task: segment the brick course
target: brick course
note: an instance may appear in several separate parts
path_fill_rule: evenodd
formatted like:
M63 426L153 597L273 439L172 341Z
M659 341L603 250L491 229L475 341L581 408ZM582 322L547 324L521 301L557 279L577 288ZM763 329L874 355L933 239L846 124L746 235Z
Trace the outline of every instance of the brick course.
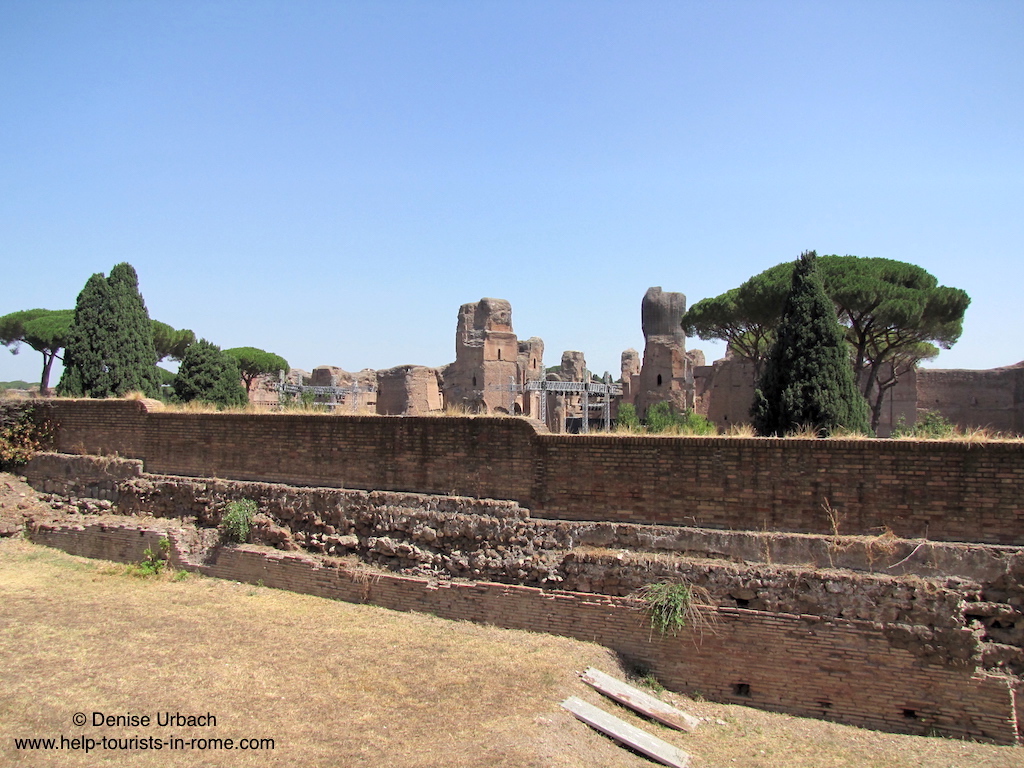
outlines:
M645 664L671 689L700 692L711 699L899 732L923 734L934 730L946 735L1012 744L1018 740L1018 714L1010 678L927 663L892 641L880 624L727 608L717 609L717 628L702 635L689 629L663 637L652 631L635 604L624 598L491 583L441 583L393 574L352 571L303 554L270 551L248 545L218 549L212 561L192 561L178 542L189 534L169 526L111 522L85 525L41 524L29 531L33 541L75 554L124 561L139 561L145 548L156 548L162 535L172 539L172 563L213 576L353 602L367 602L395 610L428 612L444 618L557 634L599 643L618 651L628 662Z
M533 516L563 519L686 525L726 529L834 533L825 504L837 513L841 533L876 534L888 525L899 537L1024 545L1024 443L977 444L875 440L799 440L715 438L668 438L589 435L573 436L542 434L524 419L160 413L145 401L53 401L44 406L57 424L57 450L73 453L112 454L143 460L147 472L361 489L460 495L514 500L530 508Z

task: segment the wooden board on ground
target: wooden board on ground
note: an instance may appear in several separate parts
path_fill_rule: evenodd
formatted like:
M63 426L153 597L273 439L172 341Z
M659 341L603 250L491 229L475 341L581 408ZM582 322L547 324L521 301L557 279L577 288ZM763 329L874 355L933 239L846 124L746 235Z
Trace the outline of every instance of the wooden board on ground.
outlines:
M570 697L560 704L581 720L597 730L641 753L672 768L685 768L689 765L690 755L682 750L576 697Z
M636 688L614 678L590 666L582 675L583 681L610 698L644 715L675 729L691 732L698 727L700 720Z

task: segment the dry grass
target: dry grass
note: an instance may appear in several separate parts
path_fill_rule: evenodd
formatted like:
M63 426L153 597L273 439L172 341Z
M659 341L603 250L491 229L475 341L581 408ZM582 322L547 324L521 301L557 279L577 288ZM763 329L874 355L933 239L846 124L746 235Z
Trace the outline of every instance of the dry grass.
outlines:
M738 438L749 438L756 437L756 433L752 424L747 423L745 424L733 424L725 431L724 436Z
M561 699L584 689L573 673L591 664L614 670L614 656L599 646L548 636L445 621L426 615L404 614L210 579L131 578L124 567L84 560L15 540L0 541L0 600L5 605L0 643L5 673L0 679L0 764L91 766L103 759L78 752L14 753L12 737L78 735L128 737L138 735L275 738L274 752L134 752L111 761L110 765L297 766L643 766L644 762L578 724L557 706ZM216 715L217 728L76 728L70 723L74 712L153 713L165 710Z
M904 441L950 442L961 443L971 443L1004 442L1017 443L1024 442L1024 436L1000 432L985 427L970 427L966 428L955 428L951 434L935 437L922 436L910 434L900 435L890 439Z
M0 763L33 766L92 766L97 764L147 766L645 766L653 765L592 732L557 706L566 695L577 694L695 754L694 765L805 768L1007 768L1024 765L1024 749L888 734L695 700L666 692L661 696L708 720L694 734L682 734L636 718L588 690L574 675L590 664L621 675L610 652L595 645L548 636L445 621L427 615L398 613L210 579L129 578L124 567L78 558L13 539L0 540L0 648L5 668L0 680ZM14 752L13 736L168 735L184 737L270 737L277 743L273 752L136 752L130 753ZM217 728L76 728L69 723L74 712L151 713L165 710L216 715Z
M196 400L186 403L167 403L163 411L172 413L209 414L248 414L271 415L302 415L325 416L378 415L375 410L362 406L354 409L344 404L330 409L325 404L311 403L291 403L284 407L259 403L251 403L220 408L213 404Z

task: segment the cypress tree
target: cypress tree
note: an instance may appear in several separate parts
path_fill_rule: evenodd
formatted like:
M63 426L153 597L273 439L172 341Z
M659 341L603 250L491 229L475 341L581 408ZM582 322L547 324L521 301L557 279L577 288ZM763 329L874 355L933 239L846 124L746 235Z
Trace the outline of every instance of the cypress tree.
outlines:
M794 269L791 286L773 344L759 381L751 414L756 431L762 435L781 435L809 427L824 436L841 427L855 431L869 432L866 405L856 386L850 363L850 353L843 329L838 322L834 305L826 294L816 266L816 252L810 251L802 254Z
M222 406L242 405L248 402L246 391L241 384L241 376L236 360L225 353L218 347L203 338L186 349L179 370L174 382L174 390L177 397L184 402L198 400Z
M65 352L65 370L58 388L58 394L74 396L99 397L120 396L130 391L140 391L153 398L159 394L159 387L151 321L138 288L137 274L130 264L122 263L114 266L108 279L101 272L90 277L78 298Z
M118 395L131 391L141 391L150 396L158 396L160 388L160 378L156 370L157 355L155 351L153 329L147 308L138 287L138 278L135 270L129 263L120 263L113 268L108 279L116 324L110 337L113 343L114 363L111 367L116 378L115 389Z
M91 276L78 296L64 356L64 371L57 389L59 395L76 397L91 396L106 397L110 391L110 380L109 371L105 363L108 330L112 323L110 317L109 285L101 272Z

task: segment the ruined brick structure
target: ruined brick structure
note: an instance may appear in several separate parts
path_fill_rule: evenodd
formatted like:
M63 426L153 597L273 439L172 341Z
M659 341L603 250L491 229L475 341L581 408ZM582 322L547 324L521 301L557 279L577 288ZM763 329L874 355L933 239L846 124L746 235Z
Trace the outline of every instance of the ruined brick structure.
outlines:
M535 336L521 342L513 332L510 302L502 299L486 298L461 306L456 327L456 360L440 369L408 364L381 371L364 370L354 374L332 366L317 367L311 375L295 369L287 374L289 383L340 387L357 386L365 391L356 397L342 396L339 403L386 415L421 415L452 406L478 413L540 415L540 392L527 391L527 383L545 378L543 341ZM668 401L679 412L691 409L704 416L722 430L748 422L755 386L753 366L741 359L728 357L707 366L701 350L688 350L679 322L686 309L686 295L651 287L641 301L641 324L645 339L644 356L629 348L621 356L622 395L611 406L615 414L619 402L634 403L641 418L654 403ZM885 397L876 434L885 438L901 423L911 427L923 411L936 411L961 428L982 427L1001 432L1024 434L1024 362L987 371L919 369L904 375ZM581 397L547 394L546 427L560 433L566 421L582 419ZM554 381L583 382L586 366L582 352L565 352ZM278 402L277 379L262 377L254 385L251 401L271 406ZM317 401L340 404L325 396Z
M642 366L636 349L623 351L621 360L622 402L634 403L641 418L650 406L659 401L668 401L680 412L691 409L706 417L723 431L740 424L749 424L756 382L753 365L741 358L727 357L707 366L701 350L687 351L680 321L686 310L686 296L681 293L664 292L660 287L651 287L646 293L640 306L645 343ZM935 411L962 429L985 428L1004 433L1024 435L1024 361L1015 365L989 370L949 370L920 368L903 375L885 397L876 434L887 438L898 424L912 426L922 412Z
M960 427L985 427L998 431L1024 435L1024 361L1015 365L991 370L950 370L923 368L916 371L916 406L919 411L935 410Z
M30 533L33 540L82 554L134 561L163 534L172 540L174 563L206 574L332 597L595 640L650 668L667 686L726 701L911 733L930 731L1013 744L1024 712L1024 508L1024 445L547 435L524 420L161 413L150 401L56 401L45 406L57 427L58 448L83 455L41 455L25 471L35 488L58 494L54 503L85 512L80 521L39 522ZM689 629L677 638L653 634L628 593L650 581L678 578L708 589L717 626L703 637ZM229 500L255 499L260 509L251 546L219 547L215 528ZM368 580L330 558L344 553L383 569ZM91 457L111 453L137 460Z
M443 409L443 401L441 393L441 377L436 369L423 366L405 365L376 372L376 413L384 415L423 415Z
M620 360L620 380L622 387L621 403L635 404L636 394L635 384L638 384L641 368L640 353L636 350L631 348L622 352Z
M543 371L543 342L535 338L520 344L513 330L511 304L504 299L484 298L479 301L462 305L459 311L456 334L456 360L441 370L445 405L459 406L478 413L531 413L531 403L517 391L523 381L540 377Z
M887 438L897 425L913 426L921 414L932 410L962 429L981 428L1008 434L1024 435L1024 362L1017 365L989 370L965 370L920 368L903 375L897 384L886 394L876 435ZM749 414L754 394L754 367L743 359L717 360L713 365L694 368L695 409L722 429L737 424L749 423Z
M668 401L678 413L692 409L694 404L693 369L694 360L686 353L685 336L679 322L686 309L686 296L681 293L663 292L659 286L648 289L641 304L642 329L645 339L643 362L639 374L631 378L629 388L638 413L643 418L648 408L658 402Z

